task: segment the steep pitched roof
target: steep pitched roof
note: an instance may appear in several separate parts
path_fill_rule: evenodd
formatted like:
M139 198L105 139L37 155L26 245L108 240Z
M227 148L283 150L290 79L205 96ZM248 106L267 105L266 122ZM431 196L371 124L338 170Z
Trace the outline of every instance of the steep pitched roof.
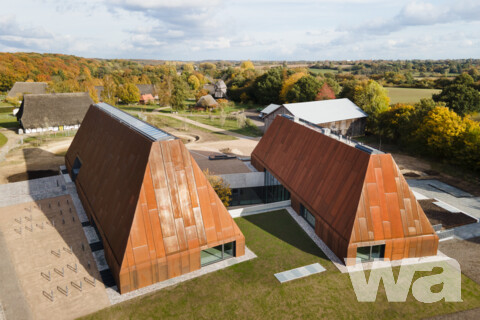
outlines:
M323 134L320 128L295 122L284 117L277 117L252 153L252 163L258 163L272 173L309 211L314 213L330 226L340 241L349 243L409 237L420 235L434 235L434 231L390 154L385 154L342 140L335 136Z
M47 83L41 82L16 82L9 92L8 91L7 97L12 98L19 96L17 95L32 94L42 94L46 93L47 85Z
M218 106L218 102L210 95L204 95L206 96L202 96L197 102L196 106L205 108L206 107L213 107Z
M281 105L275 104L271 103L273 104L271 104L264 108L261 112L261 114L267 115L273 112L278 109Z
M224 81L222 80L218 80L215 84L215 88L218 89L226 89L227 87Z
M150 94L153 96L155 92L155 89L153 84L138 84L136 85L140 92L140 95Z
M54 127L64 125L75 125L81 123L89 107L93 102L88 93L53 93L51 94L29 94L25 95L23 101L17 114L17 119L21 124L24 129Z
M107 260L111 263L113 258L117 269L142 268L146 265L152 268L150 264L162 259L192 250L199 254L200 250L226 242L235 241L245 241L242 234L191 155L181 141L157 128L158 134L151 134L152 126L141 121L111 106L104 104L97 104L90 107L85 118L66 155L67 168L71 168L77 156L81 161L82 165L76 180L77 188L87 213L93 217L100 231L104 243Z
M366 113L347 98L337 99L316 101L284 104L283 106L296 117L303 119L316 124L350 119L363 118L367 117Z

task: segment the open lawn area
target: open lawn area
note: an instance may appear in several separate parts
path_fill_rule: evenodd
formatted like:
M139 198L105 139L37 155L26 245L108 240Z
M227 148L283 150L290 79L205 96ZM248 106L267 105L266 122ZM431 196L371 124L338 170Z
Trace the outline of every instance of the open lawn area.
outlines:
M217 116L211 118L209 117L196 116L188 115L188 118L199 122L205 124L210 125L215 127L233 132L247 136L255 137L262 136L262 132L257 126L253 125L246 125L243 127L239 127L237 121L233 119L227 118L223 126L221 125L220 118Z
M338 70L332 69L323 69L309 68L308 70L316 75L320 74L322 75L326 73L338 74Z
M316 319L320 318L337 319L416 319L474 308L480 306L480 287L467 277L462 276L462 302L456 303L441 302L426 304L416 301L410 291L406 303L388 303L383 285L380 285L376 303L358 303L348 274L341 274L330 261L326 259L322 252L294 221L285 210L235 219L246 238L246 245L259 257L222 270L199 277L169 288L100 311L84 319ZM273 274L317 262L327 269L322 273L280 284Z
M403 103L415 103L419 102L423 98L431 98L433 94L439 93L442 90L432 89L428 89L408 88L386 87L388 94L390 98L390 104Z

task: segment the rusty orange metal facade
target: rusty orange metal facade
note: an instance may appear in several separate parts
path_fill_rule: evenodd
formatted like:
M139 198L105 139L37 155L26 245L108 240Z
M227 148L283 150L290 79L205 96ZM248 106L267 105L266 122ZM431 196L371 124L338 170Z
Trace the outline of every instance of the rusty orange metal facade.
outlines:
M66 155L66 167L71 174L76 157L81 161L81 167L75 181L78 193L89 218L97 227L102 238L106 258L121 294L196 270L200 268L200 252L205 249L226 243L235 241L235 256L244 255L245 238L181 140L152 141L93 105L88 112Z
M313 127L278 116L252 153L252 164L260 171L267 170L279 180L291 193L292 208L298 213L302 204L315 218L315 232L339 258L356 258L358 247L385 244L385 258L395 260L404 258L436 255L438 246L438 238L391 155L387 154L370 154L322 133Z

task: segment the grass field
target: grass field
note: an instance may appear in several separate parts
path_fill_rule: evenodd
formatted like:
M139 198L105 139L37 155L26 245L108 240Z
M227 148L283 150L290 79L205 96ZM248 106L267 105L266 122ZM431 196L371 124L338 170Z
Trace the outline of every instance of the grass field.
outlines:
M320 74L324 75L322 74L328 73L337 74L338 72L338 70L328 69L323 69L309 68L308 70L313 73L317 75Z
M225 119L225 125L221 126L220 120L217 116L211 119L208 117L202 117L188 116L188 118L199 122L205 124L213 126L222 129L248 136L255 137L261 136L262 134L261 130L255 125L242 127L240 128L237 123L237 120L229 119Z
M1 133L0 134L0 147L4 146L7 143L8 139L6 136Z
M441 90L433 89L426 89L408 88L386 87L388 94L390 98L390 104L403 103L414 103L418 102L423 98L431 98L433 94L439 93Z
M168 116L160 115L147 115L147 122L161 129L166 127L171 128L177 130L186 130L190 129L212 134L219 140L235 140L238 138L220 133L214 132L191 124L187 124L182 121Z
M388 303L383 285L380 285L376 303L358 303L348 274L341 274L332 263L326 259L322 252L305 234L284 210L235 219L245 236L247 246L259 257L216 272L208 274L146 296L105 309L84 318L87 319L320 319L370 319L374 317L380 319L416 319L473 308L480 306L480 287L467 277L462 276L462 303L449 303L441 302L426 304L416 301L410 291L406 303ZM326 268L325 272L282 284L273 276L277 273L317 262ZM428 275L428 271L421 274ZM398 267L395 272L398 276Z

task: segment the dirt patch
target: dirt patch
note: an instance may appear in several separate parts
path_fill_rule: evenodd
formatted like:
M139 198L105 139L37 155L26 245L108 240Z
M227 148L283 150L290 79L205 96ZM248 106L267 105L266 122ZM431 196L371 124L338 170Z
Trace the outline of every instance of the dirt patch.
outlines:
M442 224L443 229L449 229L468 224L474 223L478 222L469 216L459 212L457 213L453 213L442 208L434 204L435 200L430 199L426 200L420 200L418 201L420 205L424 211L427 217L432 225Z

